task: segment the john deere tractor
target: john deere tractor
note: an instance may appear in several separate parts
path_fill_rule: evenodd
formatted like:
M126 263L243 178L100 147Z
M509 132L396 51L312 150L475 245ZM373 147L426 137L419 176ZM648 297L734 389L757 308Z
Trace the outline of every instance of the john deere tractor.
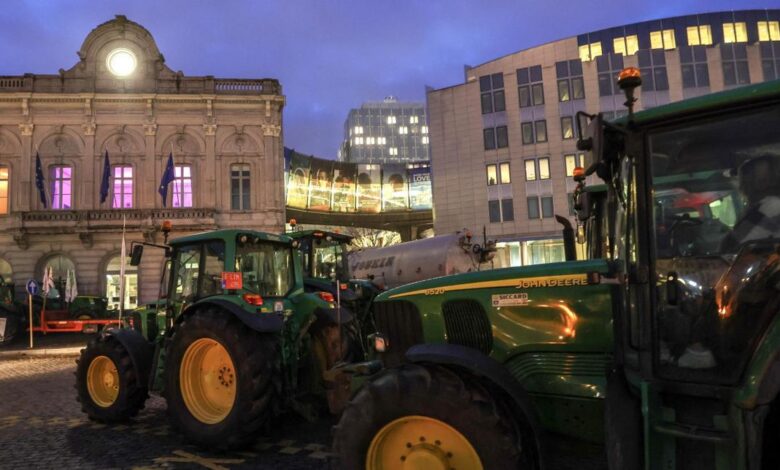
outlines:
M581 150L589 151L588 164L576 172L580 185L575 196L581 238L588 243L588 259L456 275L410 284L380 294L372 305L378 332L373 338L374 349L386 366L355 394L335 429L334 446L343 468L472 469L549 468L564 440L587 440L603 443L610 469L780 469L780 138L780 81L768 82L633 113L634 89L642 83L638 69L628 68L617 81L626 94L629 116L609 123L599 115L578 114ZM606 183L606 198L582 187L591 174Z
M124 421L136 415L152 391L166 398L171 423L193 442L212 448L233 448L248 443L271 417L286 410L293 410L313 419L324 404L323 373L340 361L345 351L340 327L352 321L351 312L304 290L300 258L295 242L289 237L243 230L221 230L179 238L166 245L152 245L165 251L166 261L160 300L130 313L126 328L106 330L82 351L76 371L78 398L89 418L102 422ZM133 246L131 264L139 264L145 243Z

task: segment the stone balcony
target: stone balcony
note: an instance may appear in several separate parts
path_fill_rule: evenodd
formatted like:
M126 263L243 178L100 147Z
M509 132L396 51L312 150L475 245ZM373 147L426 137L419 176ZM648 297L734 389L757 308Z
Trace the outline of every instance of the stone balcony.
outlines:
M78 234L83 244L89 248L92 243L93 235L97 233L120 233L124 223L128 232L141 232L147 241L155 241L163 221L168 220L172 222L175 231L201 231L217 229L214 208L172 208L166 209L85 210L73 211L62 210L52 211L36 211L17 213L0 221L0 231L12 234L18 246L24 249L29 245L29 237L58 234Z

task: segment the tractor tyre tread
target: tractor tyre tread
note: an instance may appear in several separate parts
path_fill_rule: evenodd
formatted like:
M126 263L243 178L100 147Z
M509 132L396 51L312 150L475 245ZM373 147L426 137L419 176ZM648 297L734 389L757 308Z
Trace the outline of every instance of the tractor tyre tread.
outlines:
M163 395L167 402L167 413L171 427L182 433L191 441L199 445L224 451L244 447L257 437L257 433L272 415L276 390L273 379L276 371L277 343L273 335L260 333L252 330L232 315L215 307L211 307L194 312L186 317L175 329L166 353L165 389ZM206 335L217 340L229 351L237 371L237 384L236 402L228 415L222 422L212 425L203 424L192 416L183 400L179 386L179 374L181 359L188 345Z
M81 409L92 420L105 423L125 422L136 416L145 405L145 401L149 397L147 388L141 384L136 370L129 353L121 343L112 337L98 337L92 339L80 353L79 357L76 361L77 367L74 373L76 378L77 401L81 404ZM102 407L96 404L90 396L87 386L87 374L91 361L99 356L108 356L117 368L120 382L120 391L116 401L110 407Z
M356 469L365 467L367 452L374 437L385 425L404 416L419 415L438 419L457 429L472 445L479 456L485 469L536 468L534 452L523 452L523 445L531 446L531 436L525 435L503 399L491 392L490 388L476 379L459 373L452 369L435 365L404 364L396 368L386 370L360 389L351 400L334 429L333 451L335 455L331 462L332 468Z

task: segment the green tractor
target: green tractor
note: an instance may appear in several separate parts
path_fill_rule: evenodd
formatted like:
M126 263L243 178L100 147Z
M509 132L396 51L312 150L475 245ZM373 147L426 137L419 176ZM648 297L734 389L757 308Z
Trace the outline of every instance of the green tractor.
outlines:
M299 248L302 258L304 277L304 287L307 292L314 292L328 300L339 302L355 313L360 321L356 324L363 324L369 320L368 314L371 301L381 290L369 280L352 278L349 270L347 249L354 237L343 233L320 230L299 230L286 234L292 238L299 241Z
M353 320L350 312L305 291L297 242L285 236L242 230L220 230L175 239L167 245L152 245L165 250L166 259L159 301L130 312L126 328L106 330L82 351L76 371L76 387L83 411L92 419L102 422L124 421L136 415L152 391L165 397L171 424L193 442L211 448L226 449L242 446L256 437L256 432L275 415L292 409L309 418L315 418L323 406L326 393L322 379L324 373L340 361L347 349L340 328ZM146 243L133 245L131 264L139 264Z
M334 432L334 449L343 468L446 468L471 469L548 468L561 454L560 442L569 440L603 442L610 469L780 469L780 140L780 81L768 82L633 113L634 89L642 83L637 68L622 72L618 83L627 94L628 117L608 123L598 115L578 114L578 124L589 127L577 146L590 152L587 168L579 170L575 204L579 216L578 239L587 243L588 259L455 275L410 284L379 294L372 308L378 332L372 346L387 368L374 376L353 396ZM593 173L606 183L606 193L584 189L585 178Z

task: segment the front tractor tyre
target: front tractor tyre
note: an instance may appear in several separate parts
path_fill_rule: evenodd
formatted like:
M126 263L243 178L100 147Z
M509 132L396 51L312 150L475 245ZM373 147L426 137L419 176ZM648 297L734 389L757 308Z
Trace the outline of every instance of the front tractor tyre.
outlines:
M442 366L405 364L397 368L386 370L356 393L334 430L334 447L339 468L376 470L389 469L494 469L537 468L529 435L522 435L521 426L499 399L477 381Z
M77 400L81 403L82 411L86 413L90 419L105 423L110 423L126 421L136 415L143 407L148 395L147 389L142 382L127 350L119 341L111 337L102 337L91 340L85 349L82 348L80 357L77 361L76 380Z
M255 434L270 416L274 386L272 380L276 350L274 337L253 331L229 313L215 308L196 312L188 317L176 328L167 354L165 377L165 393L171 424L193 442L206 447L226 450L243 446L256 438Z

